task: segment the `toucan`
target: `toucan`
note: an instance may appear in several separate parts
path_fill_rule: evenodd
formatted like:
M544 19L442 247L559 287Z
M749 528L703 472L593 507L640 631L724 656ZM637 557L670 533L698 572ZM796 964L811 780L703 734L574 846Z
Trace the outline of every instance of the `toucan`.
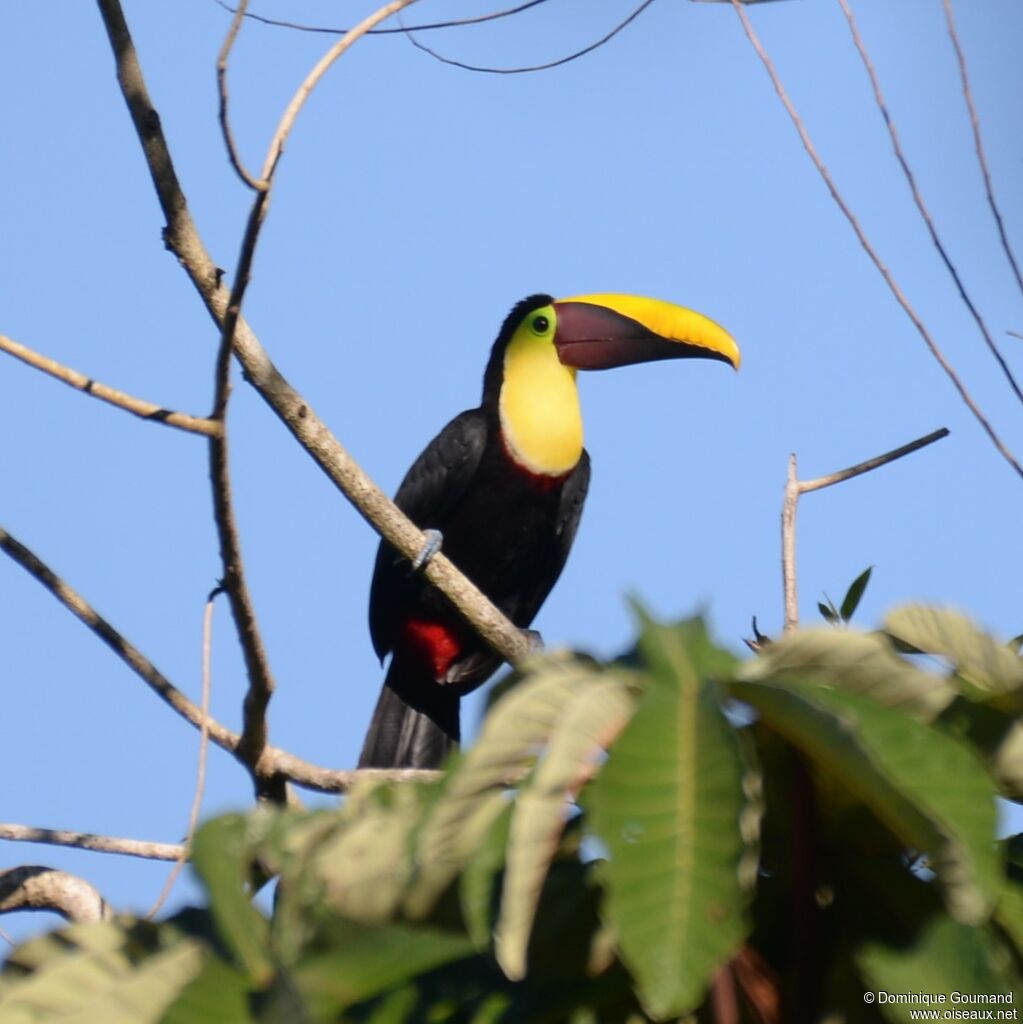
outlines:
M481 404L454 417L416 459L397 490L395 504L430 537L415 564L422 565L441 541L445 554L521 629L529 627L563 569L578 528L590 478L590 458L583 445L583 427L576 378L577 370L597 370L672 358L708 358L739 366L740 354L734 339L717 323L698 313L661 300L620 294L590 294L559 300L537 293L516 304L502 325L485 368ZM359 767L437 768L459 740L459 699L491 676L501 661L415 566L382 541L377 553L370 594L369 619L372 642L379 658L392 657L359 760Z

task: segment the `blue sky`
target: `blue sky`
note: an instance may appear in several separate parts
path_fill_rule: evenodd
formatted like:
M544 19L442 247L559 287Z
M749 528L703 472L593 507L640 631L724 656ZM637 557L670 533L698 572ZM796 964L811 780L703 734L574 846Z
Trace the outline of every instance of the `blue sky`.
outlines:
M719 363L655 363L580 379L594 479L575 552L536 624L548 642L611 656L630 640L629 593L666 619L705 609L719 638L737 650L754 614L768 634L781 628L778 514L789 451L798 451L802 476L821 475L948 425L951 437L892 467L802 500L799 527L800 606L809 622L824 591L836 599L867 564L877 568L858 617L868 625L897 603L927 599L964 608L1006 638L1023 631L1019 550L1021 482L995 453L897 306L821 184L729 6L659 0L609 45L575 63L536 75L474 75L436 63L400 37L362 40L329 75L304 111L284 155L245 310L270 355L382 488L393 491L410 461L453 414L476 403L488 349L507 308L531 292L627 291L674 300L714 317L737 337L745 360L738 376ZM106 39L94 5L53 5L19 4L4 12L0 67L8 158L0 163L0 331L107 383L171 407L202 414L210 405L215 334L187 280L160 242L160 213L114 78ZM202 440L128 417L0 357L0 523L62 574L181 687L198 698L201 603L220 573ZM5 763L0 820L175 842L184 834L193 785L197 736L16 565L0 560L4 709L0 724ZM254 596L279 687L271 713L271 740L318 764L353 766L381 678L364 615L375 536L240 379L231 409L236 501ZM1023 417L939 261L911 204L837 2L793 0L749 11L827 163L882 255L1012 449L1023 456ZM1017 373L1023 375L1023 299L1009 274L985 201L940 2L855 0L854 6L921 186L961 272ZM156 4L127 0L125 9L198 226L219 266L233 267L249 199L225 159L216 121L214 63L229 17L211 0ZM972 0L956 6L995 181L1011 236L1023 250L1023 140L1016 97L1023 95L1023 7L1013 0ZM554 0L515 19L430 36L431 45L469 62L511 66L553 59L605 33L633 4ZM230 66L235 130L248 165L258 167L279 113L328 40L248 24ZM96 854L5 845L3 863L42 862L84 874L119 908L147 908L168 867ZM236 725L245 681L226 607L217 608L213 711ZM247 805L248 780L229 757L212 749L205 813ZM355 20L368 5L260 2L256 11L329 24ZM479 12L478 5L434 2L414 6L408 22ZM24 916L0 923L18 937L49 922ZM185 879L170 905L195 894Z

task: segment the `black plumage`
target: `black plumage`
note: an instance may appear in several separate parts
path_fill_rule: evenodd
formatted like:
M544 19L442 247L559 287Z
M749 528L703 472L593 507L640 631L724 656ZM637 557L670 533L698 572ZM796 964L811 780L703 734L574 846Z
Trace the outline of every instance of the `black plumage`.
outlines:
M457 415L424 450L407 473L394 500L416 525L442 531L444 552L517 626L528 628L563 569L577 531L590 478L590 460L585 450L575 467L560 479L532 474L514 461L502 437L498 404L504 351L515 329L529 311L551 303L549 296L537 295L518 304L507 319L494 345L486 373L481 406ZM459 738L459 698L486 680L501 663L445 598L385 542L380 542L370 594L370 629L375 650L382 659L390 652L392 659L360 758L360 767L436 767Z

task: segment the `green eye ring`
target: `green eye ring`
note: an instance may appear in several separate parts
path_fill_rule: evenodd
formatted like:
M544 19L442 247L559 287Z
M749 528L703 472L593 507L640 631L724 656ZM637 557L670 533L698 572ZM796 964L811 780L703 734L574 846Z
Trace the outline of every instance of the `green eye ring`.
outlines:
M532 318L530 326L533 333L539 336L546 334L550 327L550 321L548 317L542 314L538 314Z

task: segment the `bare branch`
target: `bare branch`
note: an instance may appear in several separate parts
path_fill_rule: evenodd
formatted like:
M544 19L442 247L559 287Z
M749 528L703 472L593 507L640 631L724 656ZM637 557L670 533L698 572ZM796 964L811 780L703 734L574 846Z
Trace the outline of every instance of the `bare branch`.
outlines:
M948 361L916 311L907 299L888 268L881 260L859 222L838 190L833 178L818 153L803 122L786 92L775 67L754 30L742 4L737 0L729 0L741 22L747 37L763 64L781 101L795 126L804 147L829 190L834 200L854 231L860 243L883 278L894 296L919 333L933 357L941 367L964 402L1002 456L1023 480L1023 467L1003 442L974 400L954 369Z
M785 621L784 630L789 632L798 626L798 606L796 560L796 519L799 496L840 483L873 470L901 458L948 436L949 430L943 427L914 441L840 471L806 481L798 481L796 455L790 455L781 519L782 545L782 569Z
M4 335L0 335L0 350L12 355L25 363L65 383L74 388L149 421L160 423L186 431L212 437L217 436L221 429L220 424L212 420L166 409L103 384L23 345Z
M111 910L97 889L85 880L71 874L42 866L31 865L0 871L0 914L22 910L44 910L57 912L71 922L86 922L102 920L111 916Z
M212 417L224 423L224 432L210 444L210 468L215 516L224 570L223 585L227 594L245 658L249 683L244 704L244 726L238 755L253 777L258 798L284 803L287 797L284 779L261 770L260 763L266 752L268 739L266 712L275 687L245 576L240 541L232 504L226 433L226 418L230 387L230 359L244 297L251 278L251 268L261 228L266 216L274 175L287 138L305 101L326 72L369 28L415 0L393 0L331 46L302 83L282 117L270 145L255 198L246 225L234 281L223 322L216 366L215 402ZM220 65L224 67L245 9L242 3L222 48ZM224 75L220 75L222 108L225 109Z
M229 97L227 82L227 69L229 56L245 16L248 0L241 0L234 14L229 30L219 53L217 63L217 76L219 100L219 110L218 117L225 145L231 164L244 183L254 190L259 191L266 189L266 183L255 179L245 167L237 150L230 124L228 111Z
M407 558L413 559L426 542L421 530L402 514L357 464L312 409L278 371L248 324L239 316L234 338L234 351L243 366L246 377L309 454L377 532ZM165 240L190 277L215 322L221 326L230 296L196 229L175 171L157 114L149 98L133 46L118 0L98 0L114 53L119 80L166 219ZM528 655L529 644L518 629L441 552L428 563L424 573L496 652L513 663ZM299 782L299 778L281 766L282 773ZM340 786L312 786L338 792Z
M934 245L953 280L960 296L977 325L989 350L997 362L1018 400L1023 404L1023 395L1011 369L1004 358L980 313L968 293L937 232L932 216L922 197L914 174L902 149L893 119L885 101L876 71L859 31L856 20L847 0L838 0L849 25L854 44L863 62L871 83L877 105L886 124L896 157L904 173L916 205L924 221Z
M474 17L429 23L401 28L375 28L367 31L365 35L396 35L411 31L419 32L477 25L515 15L548 2L548 0L530 0L510 8ZM351 30L347 28L318 26L271 18L245 10L244 17L264 25L315 34L343 35ZM239 8L233 8L223 0L214 0L218 5L232 14L236 14Z
M552 61L535 65L505 68L472 65L446 57L415 39L412 34L414 28L406 28L406 33L411 44L441 63L472 72L505 75L527 73L548 70L574 61L602 47L616 36L638 17L652 4L653 0L644 0L628 16L601 38L585 47L566 56Z
M170 706L180 715L198 729L204 721L200 710L179 690L132 644L101 616L88 602L35 555L4 529L0 527L0 548L34 577L105 643ZM212 741L234 753L238 740L237 735L211 719L209 725Z
M196 728L207 727L211 741L238 758L240 736L207 715L177 688L132 644L112 626L80 595L58 576L33 553L0 527L0 548L35 578L105 643L160 697L178 714ZM328 792L342 792L348 787L354 773L320 768L277 748L268 748L260 769L268 774L281 774L301 785Z
M57 830L4 823L0 825L0 840L36 843L81 849L90 851L131 856L139 858L172 861L178 859L186 849L183 845L142 841L133 839L119 838L65 830Z
M963 93L969 114L974 138L976 153L983 177L987 199L997 227L1002 246L1020 290L1023 291L1023 277L1008 238L1001 212L995 198L992 180L981 135L979 119L969 80L965 55L961 45L955 23L952 0L943 0L948 30L956 55L961 77Z
M152 920L165 902L189 857L197 828L205 787L208 750L209 746L209 708L211 692L211 644L214 601L219 591L215 590L208 596L204 610L202 634L202 679L201 712L203 720L201 725L195 788L185 841L182 850L159 895L147 914L145 919Z

